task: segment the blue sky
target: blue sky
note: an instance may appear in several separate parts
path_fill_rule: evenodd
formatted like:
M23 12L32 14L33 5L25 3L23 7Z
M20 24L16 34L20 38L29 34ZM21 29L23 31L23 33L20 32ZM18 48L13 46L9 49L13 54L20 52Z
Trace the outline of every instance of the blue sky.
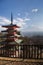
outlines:
M21 27L20 30L25 32L36 31L41 31L42 33L43 29L43 0L0 0L0 31L4 29L1 27L3 25L10 24L11 14L12 11L13 15L13 24L16 24L20 26Z

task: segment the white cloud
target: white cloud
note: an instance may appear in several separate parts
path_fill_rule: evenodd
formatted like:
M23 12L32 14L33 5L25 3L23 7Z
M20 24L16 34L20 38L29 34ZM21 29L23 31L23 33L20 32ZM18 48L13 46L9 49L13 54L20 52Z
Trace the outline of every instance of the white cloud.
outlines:
M30 21L30 18L24 17L26 18L17 18L17 20L21 22Z
M24 21L30 21L30 19L29 18L25 18Z
M34 8L36 9L32 9L32 12L38 12L38 9Z
M0 25L10 24L11 23L10 20L6 19L8 18L2 17L0 15Z
M17 18L18 21L23 22L25 20L22 18Z
M8 28L2 28L4 27L0 26L0 33L2 30L6 30Z

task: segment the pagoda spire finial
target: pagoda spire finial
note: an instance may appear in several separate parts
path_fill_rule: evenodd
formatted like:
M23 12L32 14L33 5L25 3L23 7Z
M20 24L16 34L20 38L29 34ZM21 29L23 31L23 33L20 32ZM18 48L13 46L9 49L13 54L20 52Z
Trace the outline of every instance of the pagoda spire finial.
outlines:
M11 11L11 26L13 23L13 16Z

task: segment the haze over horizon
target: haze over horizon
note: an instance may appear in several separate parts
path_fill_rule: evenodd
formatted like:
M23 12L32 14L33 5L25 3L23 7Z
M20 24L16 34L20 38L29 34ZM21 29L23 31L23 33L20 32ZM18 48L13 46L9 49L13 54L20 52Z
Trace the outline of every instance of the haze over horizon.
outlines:
M11 23L11 11L13 14L13 24L16 24L20 26L20 28L21 26L20 31L25 32L43 32L43 0L0 0L0 32L1 30L5 30L1 27L3 25L7 25Z

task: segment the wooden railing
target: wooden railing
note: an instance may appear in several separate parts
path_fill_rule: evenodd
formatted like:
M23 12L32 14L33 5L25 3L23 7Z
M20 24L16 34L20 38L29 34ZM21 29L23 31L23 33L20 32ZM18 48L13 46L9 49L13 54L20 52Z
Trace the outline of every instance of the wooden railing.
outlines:
M7 46L0 47L0 56L2 57L6 57L17 58L30 59L43 59L43 45L12 45L14 46L10 45L12 46L8 45L9 46L5 45Z

